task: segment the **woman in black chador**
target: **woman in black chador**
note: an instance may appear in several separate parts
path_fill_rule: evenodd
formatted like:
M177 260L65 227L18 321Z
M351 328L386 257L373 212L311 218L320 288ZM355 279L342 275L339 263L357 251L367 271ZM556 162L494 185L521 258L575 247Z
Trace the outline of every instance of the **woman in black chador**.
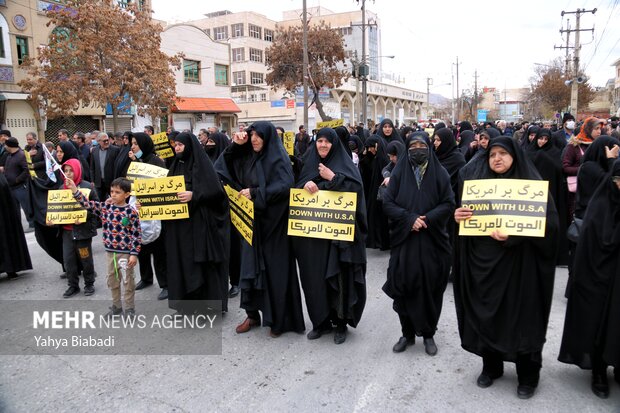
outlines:
M216 163L217 172L224 181L254 203L254 216L252 246L241 240L241 266L239 287L241 291L241 307L246 310L247 317L236 329L236 333L244 333L261 324L261 311L264 326L270 326L270 336L276 337L285 332L292 331L300 333L305 330L301 301L301 295L295 262L290 246L290 241L287 232L289 193L294 184L290 159L277 135L276 129L270 122L260 121L255 123L244 132L235 133L233 144L228 147Z
M185 190L179 194L179 201L188 203L189 211L189 218L164 221L166 249L169 305L182 313L190 310L181 300L214 300L221 301L223 311L227 311L229 236L230 219L228 209L228 198L216 173L211 162L194 134L179 133L175 140L175 156L167 176L184 176Z
M400 158L391 175L384 200L384 210L389 219L391 250L387 279L382 290L394 300L393 307L399 317L403 335L393 347L393 352L403 352L408 345L414 344L416 335L424 337L425 350L430 355L435 355L438 351L433 339L441 312L443 295L447 284L451 261L451 250L447 229L447 223L454 211L454 197L450 183L450 177L435 156L429 140L418 131L409 136L406 146L408 155Z
M301 237L293 237L293 244L299 267L301 280L309 315L314 327L307 336L311 341L332 330L332 325L336 325L335 343L340 344L346 340L347 324L356 327L362 315L366 299L365 271L366 267L365 237L367 232L365 203L361 176L342 144L335 131L330 128L323 128L318 132L316 143L309 148L297 186L311 193L321 190L357 193L357 206L355 224L355 233L353 242Z
M558 360L563 362L576 365L583 369L592 370L591 390L600 398L608 398L609 388L607 377L607 366L615 366L614 378L620 385L620 160L616 160L611 169L590 199L582 225L573 265L572 286L569 292L562 343Z
M518 381L517 395L521 398L528 398L533 395L538 384L542 360L542 351L545 341L553 290L558 230L558 217L553 198L549 195L547 203L545 237L507 236L496 230L489 236L459 236L459 267L454 282L455 301L462 348L483 358L483 369L477 380L478 387L486 388L493 384L493 380L503 376L503 361L516 362ZM516 141L506 136L499 136L490 141L488 151L484 156L485 163L479 167L462 169L460 180L484 179L520 179L541 180L540 176ZM454 212L457 223L476 215L470 208L460 207ZM462 193L462 183L458 190Z
M382 250L389 250L389 232L387 222L387 218L383 211L382 201L378 199L379 188L384 179L382 172L384 167L388 165L390 161L386 152L386 148L387 144L384 139L376 135L373 135L365 141L366 150L364 156L360 161L359 166L364 186L364 193L366 202L366 206L368 227L368 234L365 245L369 248L378 248Z
M17 278L17 272L32 269L32 266L29 252L21 222L21 214L12 194L8 183L3 174L0 174L0 273L7 273L9 278Z

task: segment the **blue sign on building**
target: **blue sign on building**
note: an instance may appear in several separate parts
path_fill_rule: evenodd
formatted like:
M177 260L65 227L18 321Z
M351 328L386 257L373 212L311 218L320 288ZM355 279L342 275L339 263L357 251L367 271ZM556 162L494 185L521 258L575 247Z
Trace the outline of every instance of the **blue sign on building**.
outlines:
M488 110L482 109L478 109L477 114L477 121L480 122L486 122L487 120L487 116Z

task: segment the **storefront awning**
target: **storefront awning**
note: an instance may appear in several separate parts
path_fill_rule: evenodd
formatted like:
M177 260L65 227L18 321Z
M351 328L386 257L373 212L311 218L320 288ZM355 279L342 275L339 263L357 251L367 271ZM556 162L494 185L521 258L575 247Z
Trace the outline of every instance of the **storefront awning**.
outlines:
M231 98L196 98L182 97L177 100L173 109L173 112L187 112L210 113L238 113L242 111Z

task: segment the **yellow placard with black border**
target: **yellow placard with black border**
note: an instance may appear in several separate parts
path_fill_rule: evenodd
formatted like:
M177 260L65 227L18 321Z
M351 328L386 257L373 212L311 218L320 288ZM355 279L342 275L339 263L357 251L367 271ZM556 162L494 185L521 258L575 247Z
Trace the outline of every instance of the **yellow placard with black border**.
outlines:
M473 209L473 216L469 219L462 221L459 227L459 235L468 236L477 236L488 235L497 230L503 235L516 236L545 237L548 193L548 181L536 180L488 179L486 180L470 180L464 182L461 206Z
M317 124L317 129L326 128L324 127L334 128L345 125L344 124L344 119L334 119L334 120L319 122Z
M353 192L341 192L320 190L313 195L304 189L291 189L290 194L288 229L288 235L295 236L344 241L353 241L355 233L355 221L357 201L357 194Z
M286 150L289 155L292 156L294 155L295 133L291 131L286 131L288 132L284 132L283 139L283 143Z
M177 193L185 191L185 182L183 176L171 176L162 178L140 179L135 180L134 184L137 201L140 203L139 215L141 220L172 220L189 218L189 211L188 204L180 202Z
M63 189L61 190L49 190L47 200L46 222L57 225L62 224L64 225L69 224L82 223L86 222L87 216L87 210L80 205L75 199L70 189ZM81 193L88 199L91 190L87 188L78 188Z
M165 131L157 134L152 135L151 138L155 146L155 151L160 158L164 159L169 158L174 156L174 152L170 146L168 137Z
M24 151L25 156L29 173L31 177L31 178L35 178L37 176L35 172L34 167L30 153L28 151Z
M230 203L230 218L233 225L246 242L252 246L254 214L254 205L252 201L245 197L240 195L239 192L228 185L225 185L224 188L228 196Z

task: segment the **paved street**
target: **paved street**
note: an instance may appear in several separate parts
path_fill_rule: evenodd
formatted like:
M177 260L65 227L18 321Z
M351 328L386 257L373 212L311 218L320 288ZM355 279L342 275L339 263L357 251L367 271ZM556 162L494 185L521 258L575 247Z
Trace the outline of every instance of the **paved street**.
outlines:
M368 298L364 315L358 328L350 331L346 344L333 345L332 334L310 343L303 335L288 333L276 339L270 338L266 328L255 329L244 335L237 335L233 329L244 317L237 297L229 302L230 311L224 318L223 355L216 356L0 356L0 412L73 411L191 412L196 411L318 411L341 412L373 411L500 412L620 412L620 386L612 382L610 399L600 400L589 389L589 373L556 361L562 332L565 304L563 295L567 274L565 268L557 271L555 293L540 385L534 398L523 401L516 397L516 375L514 365L507 365L505 376L488 389L477 388L475 380L481 368L481 360L460 348L451 284L444 295L444 309L436 337L440 353L434 358L425 354L421 340L402 354L393 354L391 348L400 335L399 323L388 299L381 290L389 252L368 251ZM59 278L61 267L43 253L31 233L26 235L35 269L12 281L0 277L0 293L3 299L60 299L67 283ZM97 293L89 299L109 301L109 293L104 283L103 249L99 237L94 240L95 262L99 276L96 281ZM160 289L155 286L136 292L136 299L155 299ZM311 326L306 315L306 327Z

